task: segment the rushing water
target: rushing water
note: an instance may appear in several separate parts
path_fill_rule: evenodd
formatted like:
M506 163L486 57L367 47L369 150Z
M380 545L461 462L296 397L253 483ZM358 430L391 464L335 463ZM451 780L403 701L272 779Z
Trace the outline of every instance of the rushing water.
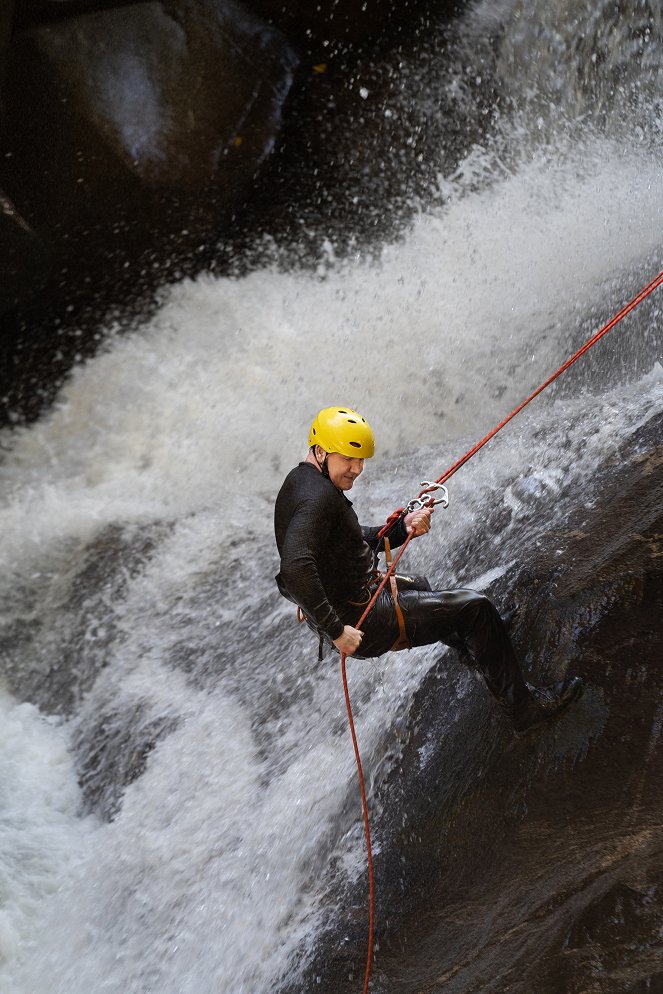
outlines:
M52 411L37 424L4 437L1 586L5 609L0 638L6 682L1 698L0 990L17 994L265 994L297 970L327 909L319 879L357 876L363 866L353 766L337 666L316 662L315 647L275 592L271 511L274 492L285 473L304 453L308 422L318 407L341 400L364 411L376 430L379 452L356 489L362 519L376 522L494 424L663 266L663 205L660 11L643 3L620 4L621 19L605 22L592 4L537 3L536 31L519 3L481 6L460 27L459 59L471 60L476 38L496 51L493 69L507 106L491 141L467 151L453 174L441 176L434 206L421 210L406 238L374 259L327 260L314 274L269 265L239 280L203 277L170 287L156 316L127 338L108 330L107 348L73 375ZM532 503L554 515L578 501L596 466L625 447L634 430L663 408L660 301L654 298L599 347L600 351L456 478L450 511L437 514L437 531L413 550L414 561L439 582L486 585L507 567L532 528ZM436 652L424 650L352 669L359 733L371 777L388 761L395 728ZM490 524L497 493L511 520L497 540ZM595 53L606 70L593 76L584 69Z

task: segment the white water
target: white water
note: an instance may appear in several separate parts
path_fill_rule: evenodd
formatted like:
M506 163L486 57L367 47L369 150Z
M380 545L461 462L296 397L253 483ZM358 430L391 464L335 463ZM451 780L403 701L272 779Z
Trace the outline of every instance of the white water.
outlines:
M378 455L359 484L357 506L375 520L418 489L418 479L435 474L549 374L582 339L663 267L663 178L658 154L590 135L582 146L551 145L500 171L490 154L473 152L453 177L443 179L447 205L418 218L404 244L386 248L379 266L358 258L311 276L264 270L241 280L203 278L171 287L157 316L131 338L110 337L107 351L76 371L53 411L38 424L17 433L3 466L1 591L39 591L37 604L16 610L29 625L44 616L56 631L62 607L54 593L84 545L113 523L146 530L156 521L170 528L150 561L107 606L117 630L109 661L70 723L58 723L3 694L0 746L3 798L0 861L0 991L15 994L259 994L273 990L315 933L323 914L320 880L333 850L349 877L361 872L363 856L353 790L354 769L337 669L332 661L315 665L315 648L305 633L280 628L291 613L269 586L276 565L271 536L272 497L286 471L302 456L311 414L340 399L366 413L378 435ZM496 492L525 528L528 499L552 511L553 496L580 501L594 468L610 455L619 458L633 428L663 408L663 370L652 360L644 376L628 376L628 356L640 354L628 335L658 336L660 302L647 322L631 322L598 348L625 365L624 383L539 402L508 435L472 463L453 485L451 510L414 554L421 567L440 577L448 546L478 526ZM126 789L121 809L112 824L82 815L70 748L71 736L111 706L119 717L139 703L145 715L180 721L150 756L145 774ZM424 649L353 669L361 748L374 772L411 694L437 651ZM487 582L507 566L514 552L491 535L490 568L451 560L443 577ZM228 602L216 570L228 561L231 534L249 531L237 550L252 565L234 568L238 595ZM195 681L174 665L183 643L208 662ZM240 625L246 634L217 656L215 647ZM270 613L256 617L254 585ZM40 642L59 664L57 639ZM275 698L280 687L291 705Z

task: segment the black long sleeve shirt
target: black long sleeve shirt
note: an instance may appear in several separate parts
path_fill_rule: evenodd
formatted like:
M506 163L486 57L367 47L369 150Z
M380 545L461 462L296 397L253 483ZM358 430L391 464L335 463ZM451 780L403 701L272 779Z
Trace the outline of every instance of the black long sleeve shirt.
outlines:
M367 582L375 570L378 553L384 549L384 542L377 538L381 526L368 528L360 526L352 504L339 489L310 463L302 462L288 474L276 499L274 520L276 540L281 560L281 568L276 580L281 593L300 607L310 620L333 640L341 635L344 625L340 616L362 613L348 602L365 600ZM389 539L393 547L398 547L406 538L404 523L400 522Z

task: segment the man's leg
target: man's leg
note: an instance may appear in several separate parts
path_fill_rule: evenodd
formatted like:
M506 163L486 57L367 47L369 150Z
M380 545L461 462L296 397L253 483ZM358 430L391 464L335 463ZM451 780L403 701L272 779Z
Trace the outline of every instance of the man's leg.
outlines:
M525 702L530 696L506 628L496 608L488 598L472 590L462 589L451 591L405 591L398 597L405 617L406 629L413 646L419 646L439 642L467 650L484 678L492 694L508 709Z
M406 629L413 647L440 642L467 650L482 674L488 687L518 732L522 732L556 715L581 693L582 683L579 677L565 680L547 688L533 688L525 682L507 630L496 608L487 597L469 589L451 591L404 591L398 596L405 618Z

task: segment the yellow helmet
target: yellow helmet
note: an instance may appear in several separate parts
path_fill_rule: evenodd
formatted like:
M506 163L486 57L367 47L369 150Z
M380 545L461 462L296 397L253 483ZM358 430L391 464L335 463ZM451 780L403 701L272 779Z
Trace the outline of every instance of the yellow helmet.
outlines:
M373 432L369 424L361 415L349 408L337 407L331 407L321 410L316 416L311 427L309 437L309 446L319 445L328 453L335 452L352 458L372 458L375 449Z

